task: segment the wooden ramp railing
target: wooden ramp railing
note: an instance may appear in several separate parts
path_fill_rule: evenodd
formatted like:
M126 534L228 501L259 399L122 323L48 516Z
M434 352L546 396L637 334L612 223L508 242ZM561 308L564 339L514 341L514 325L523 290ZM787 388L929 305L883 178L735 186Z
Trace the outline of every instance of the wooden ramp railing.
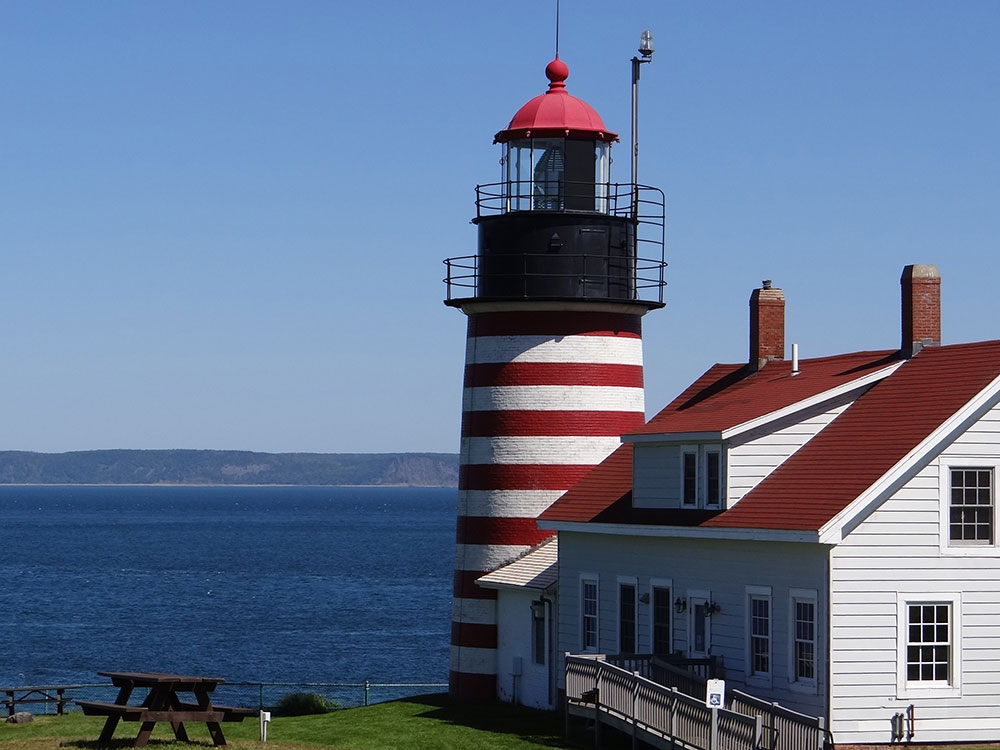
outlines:
M823 750L826 735L822 719L809 717L736 691L727 702L727 707L718 709L716 726L713 731L712 712L705 704L704 678L686 673L665 661L651 658L638 669L629 670L611 663L622 659L597 655L579 656L566 654L566 722L573 716L594 720L596 740L599 746L601 724L610 726L650 745L666 749L709 750ZM700 689L700 698L687 694L676 685L666 685L642 675L642 670L676 682L682 682ZM636 655L629 655L630 666L636 666Z

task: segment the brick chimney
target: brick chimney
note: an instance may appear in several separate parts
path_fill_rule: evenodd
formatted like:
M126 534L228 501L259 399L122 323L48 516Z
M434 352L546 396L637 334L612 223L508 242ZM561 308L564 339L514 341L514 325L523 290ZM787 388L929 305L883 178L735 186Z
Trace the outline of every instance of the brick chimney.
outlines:
M751 371L756 371L765 366L768 361L784 359L785 344L784 335L785 299L781 289L773 288L771 280L763 280L761 289L754 289L750 299L750 349L749 364Z
M901 353L907 357L913 356L925 346L938 346L941 342L940 293L941 279L936 265L909 265L904 267L900 280L901 290L902 330Z

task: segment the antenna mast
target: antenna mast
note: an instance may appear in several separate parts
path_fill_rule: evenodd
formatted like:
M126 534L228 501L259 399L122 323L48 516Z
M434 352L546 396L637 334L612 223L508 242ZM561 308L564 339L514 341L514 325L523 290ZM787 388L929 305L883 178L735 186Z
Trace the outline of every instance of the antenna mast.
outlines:
M556 0L556 16L555 39L555 58L559 58L559 38L560 16L560 0Z

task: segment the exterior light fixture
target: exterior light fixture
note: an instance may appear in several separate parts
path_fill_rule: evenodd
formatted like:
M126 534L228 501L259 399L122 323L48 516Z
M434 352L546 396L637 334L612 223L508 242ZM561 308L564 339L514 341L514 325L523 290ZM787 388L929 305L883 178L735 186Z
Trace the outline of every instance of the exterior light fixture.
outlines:
M651 30L646 29L641 33L639 51L641 57L635 56L631 59L632 67L631 112L631 172L632 194L632 217L638 219L638 185L637 180L638 158L638 85L641 65L650 62L654 50Z
M650 596L648 592L639 595L639 602L643 604L649 604L650 600Z
M650 30L646 29L641 33L640 40L640 44L638 50L645 58L651 57L654 51L652 34Z
M680 597L677 597L674 602L674 606L676 614L681 614L687 610L687 600Z
M540 599L538 600L533 600L530 605L533 618L537 620L544 620L545 616L545 601Z
M710 617L722 611L720 605L713 601L706 605L705 612L705 617Z

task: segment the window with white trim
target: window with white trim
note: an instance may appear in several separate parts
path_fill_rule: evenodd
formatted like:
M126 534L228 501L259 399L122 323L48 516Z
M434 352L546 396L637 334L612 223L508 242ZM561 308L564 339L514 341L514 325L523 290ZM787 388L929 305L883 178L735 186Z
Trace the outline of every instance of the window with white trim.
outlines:
M596 651L598 647L598 579L594 577L581 577L581 646L584 651Z
M932 595L927 596L899 595L897 616L898 628L898 697L923 696L960 696L961 680L961 600L959 595Z
M748 679L770 680L772 671L772 617L771 586L750 585L745 587L746 605L746 674Z
M681 497L682 505L687 506L697 506L697 449L694 450L683 450L681 454Z
M816 685L816 641L817 601L814 593L797 593L793 591L791 595L792 652L791 657L791 677L793 682L801 685L812 686Z
M716 509L723 505L724 488L723 453L721 445L717 444L682 446L680 452L680 502L682 507Z
M721 500L721 489L722 485L721 468L721 449L706 448L704 452L705 480L705 507L719 507Z
M908 683L918 682L927 683L951 684L951 622L950 605L946 603L909 603L907 609L906 678Z
M652 635L652 653L659 655L668 655L672 653L671 630L671 622L673 603L671 597L671 587L667 585L660 585L653 581L651 589L652 593L651 599Z
M635 580L625 581L619 580L619 653L636 653L636 632L637 620L636 616L637 606L637 586Z
M994 544L994 512L993 471L991 467L950 467L949 527L949 540L952 545L984 546Z

